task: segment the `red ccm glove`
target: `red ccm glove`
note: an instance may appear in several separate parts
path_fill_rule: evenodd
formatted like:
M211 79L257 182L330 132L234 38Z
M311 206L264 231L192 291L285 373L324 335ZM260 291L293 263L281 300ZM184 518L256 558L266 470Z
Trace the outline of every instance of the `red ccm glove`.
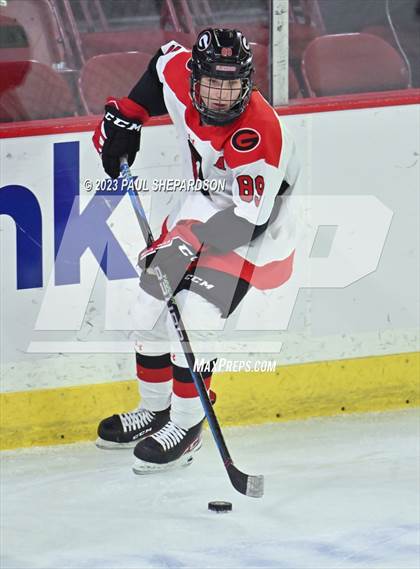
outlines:
M155 268L158 267L168 278L173 292L181 281L191 264L198 259L199 254L203 249L203 244L193 232L192 227L196 224L201 224L196 220L184 220L177 223L171 231L163 234L148 247L142 250L138 257L138 265L144 272L145 276L140 281L142 286L149 280L146 275L148 275L152 272L156 275Z
M120 173L120 158L126 155L130 166L133 163L140 146L140 137L142 124L147 121L149 117L148 111L143 107L127 97L119 99L109 97L106 102L105 109L105 114L102 120L97 126L92 139L95 147L99 154L101 154L103 166L106 173L113 179L118 178Z

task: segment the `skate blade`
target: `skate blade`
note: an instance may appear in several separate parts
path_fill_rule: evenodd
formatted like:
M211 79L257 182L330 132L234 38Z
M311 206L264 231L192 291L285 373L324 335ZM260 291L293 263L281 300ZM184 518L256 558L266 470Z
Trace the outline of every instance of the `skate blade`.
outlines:
M153 474L166 471L189 466L193 461L194 457L194 453L198 451L201 447L201 442L195 449L190 452L183 455L180 458L169 463L162 464L147 462L137 458L136 459L132 467L133 472L138 475Z
M99 438L96 439L95 444L98 448L108 450L113 450L120 449L118 450L127 449L131 449L135 447L140 440L135 440L131 442L124 443L120 443L112 441L109 441Z

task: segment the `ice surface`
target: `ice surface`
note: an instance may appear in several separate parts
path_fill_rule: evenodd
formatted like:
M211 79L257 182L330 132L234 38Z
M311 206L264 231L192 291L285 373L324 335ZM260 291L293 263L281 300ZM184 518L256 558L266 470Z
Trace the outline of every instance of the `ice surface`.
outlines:
M132 455L130 450L99 451L92 443L2 452L1 481L1 568L75 568L273 568L302 569L355 568L406 569L419 567L419 415L417 410L391 413L356 415L226 430L226 439L237 466L249 474L265 474L265 497L261 499L248 498L235 492L231 487L209 433L205 433L205 443L192 466L173 472L147 476L135 476L131 471ZM234 503L231 514L217 514L206 510L210 500L227 500Z

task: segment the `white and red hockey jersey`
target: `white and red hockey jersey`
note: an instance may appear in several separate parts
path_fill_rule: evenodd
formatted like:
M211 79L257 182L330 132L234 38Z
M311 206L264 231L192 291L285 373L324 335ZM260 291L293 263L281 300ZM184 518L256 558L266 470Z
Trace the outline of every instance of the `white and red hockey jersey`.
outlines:
M218 212L234 205L234 214L257 226L269 222L264 232L250 242L224 254L205 253L200 256L199 266L215 269L243 278L259 289L266 289L278 287L289 279L292 272L295 243L295 217L290 201L290 194L298 180L299 164L294 141L274 110L258 91L253 91L249 104L240 117L231 123L223 126L202 125L198 111L194 108L190 95L190 71L188 64L192 53L175 42L170 42L161 48L163 54L157 59L156 70L163 87L163 94L166 107L179 135L185 179L223 180L224 192L188 192L183 194L177 206L168 216L163 231L170 230L178 221L192 219L205 222Z

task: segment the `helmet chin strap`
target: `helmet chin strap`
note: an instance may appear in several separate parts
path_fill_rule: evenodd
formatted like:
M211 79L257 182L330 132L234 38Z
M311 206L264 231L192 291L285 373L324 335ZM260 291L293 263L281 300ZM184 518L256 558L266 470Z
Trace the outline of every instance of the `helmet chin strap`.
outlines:
M209 118L204 117L200 112L200 122L202 126L224 126L230 124L240 117L237 117L231 119L221 120L220 122L215 119Z
M203 126L224 126L231 123L232 122L237 119L221 122L216 122L209 118L206 119L200 112L200 124Z

